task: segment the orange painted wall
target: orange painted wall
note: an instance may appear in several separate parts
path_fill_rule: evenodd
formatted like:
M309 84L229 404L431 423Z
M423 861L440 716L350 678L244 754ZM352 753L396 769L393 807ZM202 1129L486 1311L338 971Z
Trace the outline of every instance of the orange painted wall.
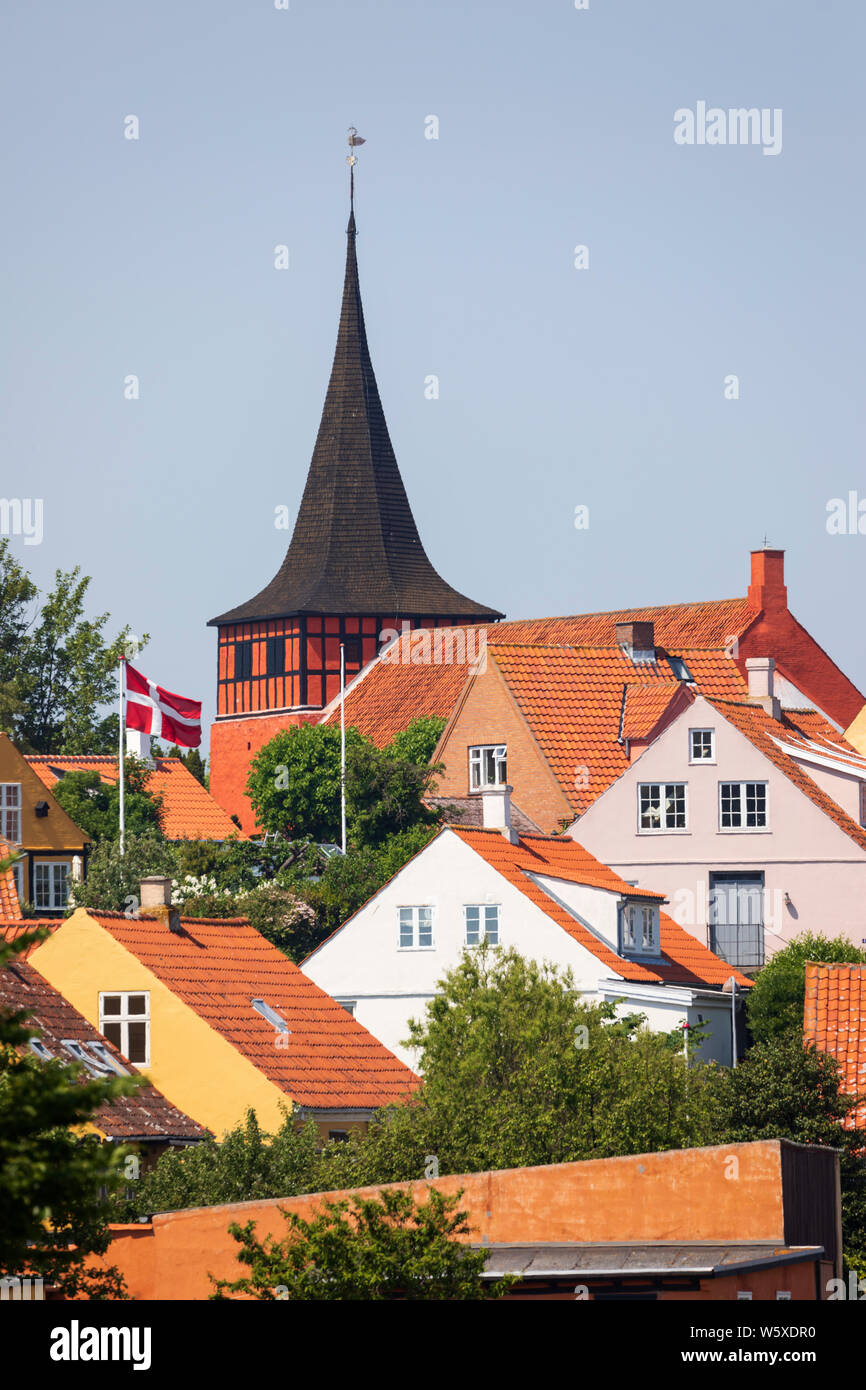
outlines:
M780 1144L776 1140L440 1178L434 1185L447 1194L463 1189L462 1205L469 1213L475 1242L486 1236L491 1243L569 1241L689 1241L768 1240L782 1244L784 1228ZM242 1271L235 1259L236 1244L227 1233L229 1222L255 1220L259 1239L267 1233L282 1235L281 1205L308 1217L323 1197L315 1195L191 1210L155 1216L152 1226L119 1228L105 1259L122 1269L133 1298L170 1300L206 1298L211 1290L208 1274L236 1279ZM430 1183L394 1185L423 1193Z
M486 670L475 678L445 729L433 759L444 764L444 771L437 781L436 796L465 796L470 793L468 751L471 746L500 743L507 744L507 774L515 805L546 833L559 831L563 820L570 822L574 814L522 715L515 704L489 647Z
M243 790L246 784L250 761L264 744L280 731L310 720L318 720L322 713L318 711L310 715L292 714L244 718L215 722L211 725L209 790L212 796L231 815L237 815L246 834L253 834L257 829L255 817L249 801Z

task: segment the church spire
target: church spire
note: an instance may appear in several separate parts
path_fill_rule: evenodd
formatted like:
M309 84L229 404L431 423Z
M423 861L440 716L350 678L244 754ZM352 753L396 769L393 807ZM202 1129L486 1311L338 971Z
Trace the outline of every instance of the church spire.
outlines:
M291 543L277 575L254 599L212 621L213 625L304 614L371 614L401 618L423 617L463 621L492 621L503 615L458 593L439 576L423 549L391 443L368 348L357 266L353 152L350 156L350 210L342 304L335 353L317 438ZM363 141L353 129L349 136L351 149Z

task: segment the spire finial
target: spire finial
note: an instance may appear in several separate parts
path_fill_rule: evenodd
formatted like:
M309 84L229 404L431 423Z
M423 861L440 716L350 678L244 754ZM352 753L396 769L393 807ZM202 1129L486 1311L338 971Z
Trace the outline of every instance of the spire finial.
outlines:
M350 219L353 223L354 211L354 168L357 162L357 157L354 152L355 147L365 144L365 139L359 136L356 128L352 125L348 132L348 143L351 152L346 161L350 168Z

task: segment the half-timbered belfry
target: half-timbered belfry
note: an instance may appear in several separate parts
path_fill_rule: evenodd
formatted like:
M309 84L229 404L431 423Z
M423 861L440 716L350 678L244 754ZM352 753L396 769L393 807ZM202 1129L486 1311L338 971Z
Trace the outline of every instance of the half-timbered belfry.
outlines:
M212 731L212 791L227 809L235 812L237 795L228 793L228 779L241 794L246 776L239 765L275 731L274 715L279 726L311 718L339 693L342 644L347 681L377 655L380 634L388 629L492 622L503 614L456 591L436 572L422 545L390 440L367 343L358 276L354 206L348 221L345 279L335 355L316 442L290 546L276 575L256 596L210 621L219 631L217 720Z

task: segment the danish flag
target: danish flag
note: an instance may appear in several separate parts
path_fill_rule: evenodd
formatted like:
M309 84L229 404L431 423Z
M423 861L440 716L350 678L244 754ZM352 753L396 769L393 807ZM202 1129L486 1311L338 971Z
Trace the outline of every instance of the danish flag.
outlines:
M148 679L125 661L125 705L126 723L128 728L159 737L179 746L198 747L201 741L201 703L170 692Z

